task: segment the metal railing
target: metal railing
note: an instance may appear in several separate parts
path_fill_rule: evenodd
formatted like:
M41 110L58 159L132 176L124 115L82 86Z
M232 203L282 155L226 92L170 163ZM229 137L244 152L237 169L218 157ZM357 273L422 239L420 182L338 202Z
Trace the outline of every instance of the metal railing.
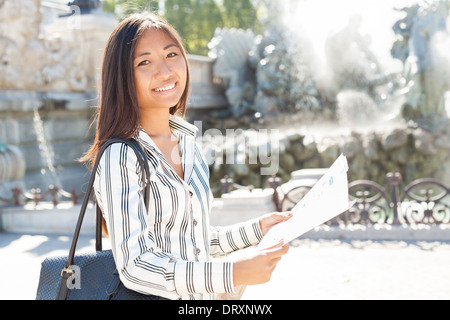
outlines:
M220 180L217 186L213 187L211 190L213 194L220 193L229 193L234 189L236 189L247 190L251 192L254 188L254 186L253 185L245 186L235 183L233 179L227 176L223 176L225 177L221 179Z
M345 224L414 224L418 223L433 224L450 223L450 189L438 180L431 178L416 179L404 187L402 177L398 172L387 173L384 186L369 180L357 180L349 183L349 200L356 200L355 205L349 210L326 223L330 225ZM0 197L0 201L19 207L24 202L33 201L36 205L48 198L55 206L63 199L69 199L74 204L84 197L84 193L78 194L74 188L70 193L51 184L46 191L35 188L28 191L23 191L18 188L12 189L12 196L8 198ZM273 176L267 180L265 188L270 188L274 190L272 200L276 210L281 211L289 211L313 187L300 184L285 193L281 191L282 180L278 177ZM253 186L243 186L235 183L232 178L226 176L211 190L215 193L228 193L235 189L254 190Z
M355 205L349 210L326 223L330 225L345 224L414 224L422 223L433 224L450 223L450 189L436 179L430 178L416 179L404 187L401 174L395 172L386 174L385 187L371 180L357 180L349 183L349 200L356 200ZM305 186L299 186L290 190L282 198L277 207L279 211L288 211L308 192L311 187Z
M28 191L24 191L19 188L15 188L11 189L12 196L7 198L0 196L0 201L17 206L23 205L23 202L32 201L36 206L42 201L50 198L52 203L56 205L60 203L62 198L70 199L73 204L77 204L79 200L84 197L84 193L78 194L75 188L70 192L51 184L46 191L42 192L41 188L33 188Z

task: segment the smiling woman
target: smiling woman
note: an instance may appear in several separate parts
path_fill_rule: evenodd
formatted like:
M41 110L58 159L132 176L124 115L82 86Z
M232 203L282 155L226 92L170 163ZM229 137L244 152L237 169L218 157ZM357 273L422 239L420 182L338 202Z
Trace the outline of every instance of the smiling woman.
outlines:
M146 91L148 96L149 87L145 88L143 83L135 82L149 73L153 71L161 82L161 71L165 72L161 66L161 54L166 54L168 59L174 59L173 51L177 53L177 60L183 60L184 66L184 83L179 86L183 91L178 100L172 99L173 103L170 107L170 114L184 117L188 99L190 75L185 51L178 33L164 20L156 15L148 14L133 14L122 21L112 33L109 38L105 48L99 88L99 107L96 114L97 132L93 145L86 155L80 159L84 161L89 161L91 165L102 145L109 139L113 137L128 139L134 136L139 130L141 126L141 106L145 107L148 102L144 96ZM150 33L157 33L165 44L163 48L155 51ZM160 82L159 86L150 89L160 89L169 83ZM143 98L139 101L138 89ZM152 65L152 59L157 59ZM156 85L153 79L151 85ZM176 49L170 52L165 52L172 49Z
M168 110L177 104L184 92L187 80L187 64L181 48L165 32L155 29L145 30L137 45L134 63L134 75L136 86L137 97L142 119L151 121L155 116L151 117L149 113L160 112L164 113L167 117L169 114ZM148 134L155 130L155 124L143 122L142 125Z
M170 299L210 299L221 293L236 293L235 286L267 282L280 258L288 251L288 245L279 244L269 249L257 252L243 259L232 261L214 258L258 243L271 226L290 218L289 214L270 213L259 218L228 227L213 227L209 225L209 216L212 205L212 194L209 183L209 172L205 157L195 139L197 128L183 119L189 90L189 70L185 52L177 32L161 18L152 14L145 13L133 15L123 20L110 36L105 50L100 85L96 138L92 147L83 159L89 161L95 158L102 145L111 138L133 139L141 145L147 157L149 170L148 178L143 177L144 171L135 154L127 144L116 143L106 148L98 163L94 185L96 200L103 214L105 231L109 236L115 263L121 280L125 287L138 292ZM145 203L144 198L148 198L148 209Z

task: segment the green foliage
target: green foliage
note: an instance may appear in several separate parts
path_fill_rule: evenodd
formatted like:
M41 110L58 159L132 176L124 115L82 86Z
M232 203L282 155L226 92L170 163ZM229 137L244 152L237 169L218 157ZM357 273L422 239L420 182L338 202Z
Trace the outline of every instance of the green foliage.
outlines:
M250 0L243 0L239 1L233 0L223 0L222 14L223 18L224 26L230 28L252 29L256 32L261 31L262 27L258 22L257 15L257 11L255 7Z
M103 7L104 11L115 12L119 19L133 12L150 11L161 14L170 23L171 23L180 34L184 41L188 53L202 55L208 55L208 43L212 38L216 29L225 27L232 28L252 29L256 32L260 32L262 28L258 21L256 8L252 5L252 0L163 0L103 0Z
M115 13L118 17L120 19L129 14L137 12L147 11L158 12L158 6L159 0L103 0L103 10Z
M186 49L189 53L205 55L208 53L208 43L213 36L216 27L223 25L221 11L215 0L165 0L164 17L176 28L185 42Z

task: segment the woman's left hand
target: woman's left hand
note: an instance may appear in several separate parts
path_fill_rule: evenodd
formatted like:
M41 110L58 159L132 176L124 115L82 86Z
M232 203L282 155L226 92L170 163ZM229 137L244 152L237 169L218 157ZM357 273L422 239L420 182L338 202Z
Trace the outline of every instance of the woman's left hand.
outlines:
M264 215L259 221L261 230L264 236L266 234L271 227L279 223L287 220L291 218L292 217L292 213L288 212L275 212Z

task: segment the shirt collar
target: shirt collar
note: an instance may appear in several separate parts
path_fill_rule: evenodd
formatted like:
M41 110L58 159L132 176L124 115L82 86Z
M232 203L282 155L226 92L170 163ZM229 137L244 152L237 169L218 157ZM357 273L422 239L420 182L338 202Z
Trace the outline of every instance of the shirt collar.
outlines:
M184 175L185 181L188 181L192 173L194 157L194 143L198 128L179 117L175 116L171 116L169 120L169 125L172 129L174 134L178 136L183 143L179 143L179 146L182 158ZM141 128L136 135L135 138L139 143L153 155L152 159L166 164L170 168L172 167L169 165L161 152L154 142L143 128ZM174 176L178 179L178 175L173 171Z
M180 133L186 135L195 137L198 131L198 128L194 125L189 123L180 117L172 115L170 115L169 122L169 126L172 128L173 132Z
M169 119L169 125L175 135L181 140L186 142L191 141L195 141L196 134L199 129L194 125L189 123L180 117L171 115ZM164 157L154 142L142 127L138 132L134 138L144 146L144 148L157 154L159 158L165 161ZM179 145L181 153L186 157L188 152L190 157L192 156L190 150L184 150L184 148L188 146L184 143L180 143ZM184 138L189 137L189 140ZM190 146L193 143L189 143Z
M169 125L173 132L178 135L182 135L186 136L195 137L199 129L194 125L189 123L180 117L176 116L170 115L169 121ZM157 149L157 148L152 139L148 135L146 131L142 127L136 135L136 139L146 142Z

